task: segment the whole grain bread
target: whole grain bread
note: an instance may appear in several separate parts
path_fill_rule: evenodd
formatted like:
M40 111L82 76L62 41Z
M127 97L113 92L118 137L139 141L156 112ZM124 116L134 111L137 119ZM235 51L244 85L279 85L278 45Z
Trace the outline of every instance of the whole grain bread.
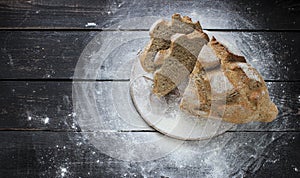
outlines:
M184 111L197 116L219 119L229 122L236 123L246 123L252 121L256 121L269 122L275 119L278 113L276 105L270 100L266 84L261 76L251 65L247 63L244 57L233 54L223 45L214 38L212 38L210 42L202 48L195 66L189 78L189 83L184 93L179 107Z
M203 32L199 22L193 23L191 19L186 16L182 17L178 14L173 14L171 22L160 20L153 24L150 30L150 42L144 49L140 56L140 61L144 70L153 74L153 93L161 97L165 96L176 89L183 88L184 92L180 102L180 108L184 111L196 116L222 120L234 123L246 123L252 121L256 121L269 122L275 119L278 113L277 107L272 102L269 97L267 87L262 77L251 65L247 63L244 57L233 54L223 45L214 38L209 41L208 36ZM187 85L180 85L185 81L189 80Z

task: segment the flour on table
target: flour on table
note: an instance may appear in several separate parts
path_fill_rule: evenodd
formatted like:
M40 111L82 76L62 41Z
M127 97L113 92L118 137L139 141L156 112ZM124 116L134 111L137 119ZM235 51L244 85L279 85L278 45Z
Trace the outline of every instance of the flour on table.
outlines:
M97 82L73 82L73 103L78 121L78 124L82 131L83 138L97 150L113 158L121 160L119 166L124 177L141 175L147 177L165 176L172 177L241 177L245 175L246 171L256 173L265 162L275 162L280 159L269 160L263 156L268 147L273 145L276 140L281 138L284 133L274 132L229 132L211 139L199 141L184 141L171 138L156 132L146 124L135 110L130 100L128 80L131 72L131 67L138 51L142 49L148 41L148 32L116 31L118 32L102 32L89 43L83 52L77 64L74 75L74 79L85 79L89 80L104 79L111 79L119 81ZM268 41L260 34L253 36L246 32L225 33L208 31L209 36L213 36L235 53L246 56L247 61L257 69L264 77L277 76L274 61L268 59L275 55L268 48ZM238 126L239 129L248 128L259 128L263 123L253 123ZM132 24L143 24L147 17L135 18ZM280 121L276 121L265 128L271 127L285 125ZM205 17L198 18L197 12L192 12L193 19L198 20L205 19ZM225 24L230 21L230 14L223 16ZM129 24L117 24L116 27L125 27ZM204 30L209 21L202 22ZM246 19L240 19L246 24L251 25ZM278 143L277 147L287 143ZM136 130L143 130L143 132L136 132ZM76 141L82 145L82 141ZM149 19L159 19L155 17ZM271 91L273 86L269 86ZM95 158L95 162L100 159ZM264 43L257 43L259 41Z

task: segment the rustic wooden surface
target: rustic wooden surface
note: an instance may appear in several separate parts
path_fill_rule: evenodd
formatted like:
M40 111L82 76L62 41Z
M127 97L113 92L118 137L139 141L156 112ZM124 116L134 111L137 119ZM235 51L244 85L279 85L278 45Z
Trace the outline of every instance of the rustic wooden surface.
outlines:
M187 2L183 0L154 0L150 2L146 1L132 1L110 0L99 1L95 2L91 0L83 1L62 1L58 0L52 1L45 1L29 0L31 1L15 0L10 1L0 0L1 14L0 27L3 29L57 29L86 29L85 25L89 22L93 22L97 24L97 29L108 28L116 22L129 18L148 16L163 16L168 17L175 13L189 13L193 11L203 16L208 16L208 19L200 19L205 28L210 29L238 29L261 30L298 30L300 26L299 21L299 4L295 1L280 1L256 0L247 2L239 0L227 1L216 0L212 2L208 0L201 1L193 0ZM227 20L231 23L224 23L224 19L218 17L226 16L230 12L231 18ZM249 19L250 23L246 23L239 18L239 16ZM139 26L139 28L148 28L151 24L144 26Z
M96 36L99 32L79 31L74 31L70 30L66 31L6 31L0 31L1 50L0 57L3 62L0 68L1 71L0 76L1 79L71 79L74 74L74 70L79 57L82 51L92 37ZM260 61L265 67L259 68L261 64L250 61L254 67L258 68L266 80L277 80L288 81L300 79L300 71L297 69L300 64L299 60L300 52L297 48L300 44L299 40L300 36L300 32L224 32L208 31L214 35L221 35L225 37L242 35L253 38L248 43L249 46L256 46L260 41L262 36L269 41L267 48L268 51L272 51L273 56L263 56L263 51L259 54ZM104 76L98 79L129 79L129 74L118 76ZM149 35L147 31L128 32L120 31L118 34L134 33L145 36ZM272 75L266 75L263 70L270 72L269 68L272 68ZM108 31L109 32L100 32L108 35L117 33ZM103 70L110 69L109 66L104 66ZM252 53L248 51L248 54L254 55ZM117 63L117 60L111 61ZM118 64L109 64L113 66ZM126 70L130 71L130 67Z
M1 81L0 86L1 90L0 99L1 112L0 113L0 119L1 130L13 130L24 129L45 130L62 131L66 130L71 131L77 131L79 127L73 127L73 117L69 115L72 114L72 82L68 81ZM270 89L270 95L274 102L278 107L280 112L278 118L273 122L266 124L265 123L253 125L254 124L245 124L238 127L238 130L257 131L300 131L300 117L298 113L299 112L300 102L298 97L300 92L300 82L266 82ZM103 98L111 93L110 87L121 86L123 92L129 96L128 90L129 82L125 81L121 82L105 81L98 81L97 84L99 88L103 88L103 93L100 94ZM121 120L129 118L119 118L115 116L115 118L110 118L119 126L114 130L136 130L133 126L128 125ZM142 120L133 108L132 103L127 103L131 106L123 106L130 110L137 120ZM52 118L50 124L45 124L42 120L46 117ZM110 112L112 113L118 111L111 107ZM28 120L28 116L32 116L32 120ZM151 128L147 128L147 130L152 130ZM111 106L107 106L108 110ZM279 124L283 122L286 124Z
M205 170L189 166L176 169L172 163L164 163L158 164L153 167L150 162L134 163L123 163L128 164L128 168L127 172L119 168L120 161L111 158L97 151L92 145L86 144L79 145L74 143L74 139L80 139L80 133L54 132L44 131L46 132L28 131L2 131L0 134L1 138L0 155L3 160L8 160L0 162L2 177L61 177L60 167L68 167L67 177L142 177L143 170L151 172L152 177L158 177L163 176L159 172L175 172L181 177L190 177L193 175L198 177L205 176ZM300 137L298 132L282 132L282 139L289 143L282 146L275 150L274 146L283 140L279 140L270 145L268 150L263 153L262 157L273 159L280 157L280 161L273 165L271 162L263 164L259 171L254 174L248 169L248 177L296 177L300 174L295 171L291 165L297 166L299 157L298 153ZM225 135L250 135L253 137L259 137L265 133L257 132L241 133L225 133ZM148 166L152 169L147 170L141 169ZM145 133L136 133L140 135ZM151 135L156 133L147 133ZM238 141L233 139L232 142ZM159 160L154 162L159 162Z
M99 1L78 1L14 0L10 1L0 0L0 72L0 173L0 177L121 177L143 177L145 172L153 177L160 177L172 172L181 177L205 177L205 169L195 166L186 166L179 168L165 159L153 161L155 166L150 162L138 163L129 163L112 158L98 151L93 146L80 141L82 132L73 113L72 94L72 81L75 67L82 51L92 38L100 33L115 34L131 33L138 35L146 34L152 21L134 25L115 26L119 22L146 16L155 16L168 17L176 12L197 17L207 17L200 20L204 28L213 34L221 33L225 36L236 35L243 35L251 38L247 44L254 46L259 43L262 38L269 42L265 48L273 53L272 57L259 54L254 54L261 57L261 64L250 61L263 75L269 88L271 98L279 108L279 116L274 122L266 124L250 124L242 125L225 133L225 137L230 134L234 138L240 136L258 138L264 135L281 135L259 155L267 160L278 160L273 162L264 161L258 169L247 166L243 169L245 177L299 177L300 161L299 146L300 140L300 98L300 61L300 20L300 7L298 1L269 1L265 0L245 1L240 0L226 1L193 0L189 1L178 0L130 1L111 0ZM129 76L126 72L117 75L106 72L109 67L119 65L114 61L101 66L102 74L95 80L84 82L95 82L98 87L105 89L117 85L123 85L125 93L127 89ZM114 119L115 130L123 134L131 133L137 135L149 134L154 135L159 134L149 127L140 131L129 125L124 124L122 116ZM134 116L130 119L141 120L135 110L130 110ZM88 26L87 23L95 23L97 26ZM246 55L252 55L251 51L245 51ZM239 144L240 139L230 141ZM45 122L45 118L50 118L49 122ZM129 168L124 170L124 164ZM61 168L68 168L66 172Z

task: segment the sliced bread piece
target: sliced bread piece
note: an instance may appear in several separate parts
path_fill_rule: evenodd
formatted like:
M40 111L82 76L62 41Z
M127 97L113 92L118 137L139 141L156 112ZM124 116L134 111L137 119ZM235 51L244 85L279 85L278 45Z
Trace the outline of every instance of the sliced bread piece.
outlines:
M171 37L171 46L168 50L159 52L155 58L155 62L159 68L158 70L154 72L154 80L153 93L159 96L164 96L170 92L174 89L183 81L188 78L188 76L194 68L195 64L197 60L197 57L203 45L207 43L205 36L201 31L195 30L191 33L186 35L182 34L176 34Z
M154 23L150 29L150 37L151 37L150 41L143 51L139 56L141 64L143 68L146 72L155 72L159 66L158 67L154 61L155 61L155 57L158 52L162 50L165 50L169 48L171 44L171 36L177 33L186 34L192 33L195 29L202 32L202 29L199 22L193 23L191 19L192 18L190 18L186 16L182 17L178 14L174 14L172 17L172 21L170 22L163 20L158 20L158 21ZM206 38L208 42L208 37L205 33L205 38Z

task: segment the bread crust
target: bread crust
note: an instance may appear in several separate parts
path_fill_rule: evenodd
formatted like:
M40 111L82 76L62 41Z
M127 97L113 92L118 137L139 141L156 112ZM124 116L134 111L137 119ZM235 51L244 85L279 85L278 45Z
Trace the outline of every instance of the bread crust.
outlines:
M274 120L278 114L278 110L275 104L270 100L266 84L261 76L251 65L247 63L244 57L233 54L222 44L213 37L206 47L210 48L214 53L215 56L202 56L200 51L197 63L192 73L189 77L189 84L186 89L180 104L180 108L184 111L197 116L218 119L233 123L245 123L253 121L270 122ZM209 75L213 76L218 75L215 73L222 73L223 77L219 79L220 84L224 80L229 81L231 87L225 86L225 91L223 88L223 97L216 97L213 84ZM210 57L217 57L219 60L219 67L209 68L207 64L201 65L201 58L207 58ZM201 102L195 102L195 98L201 99Z

